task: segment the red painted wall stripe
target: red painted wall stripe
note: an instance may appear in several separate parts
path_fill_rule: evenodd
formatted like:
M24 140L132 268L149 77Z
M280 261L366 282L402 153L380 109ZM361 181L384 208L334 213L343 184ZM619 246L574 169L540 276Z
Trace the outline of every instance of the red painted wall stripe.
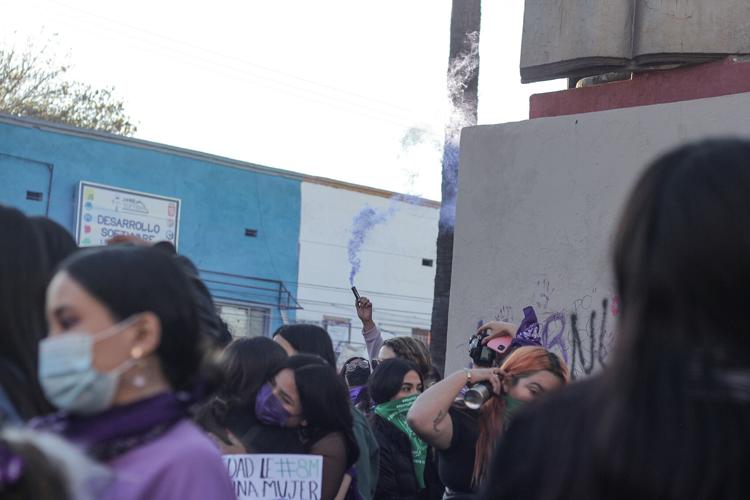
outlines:
M735 57L729 57L719 61L669 70L656 70L635 75L633 79L590 87L533 95L530 100L530 118L550 117L656 104L675 102L750 92L750 61L740 59Z

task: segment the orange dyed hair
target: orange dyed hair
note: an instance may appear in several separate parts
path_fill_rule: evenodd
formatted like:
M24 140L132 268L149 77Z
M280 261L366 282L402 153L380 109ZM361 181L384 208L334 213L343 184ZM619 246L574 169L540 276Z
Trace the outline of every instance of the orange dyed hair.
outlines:
M501 379L514 384L513 378L527 376L540 371L548 371L560 379L564 385L569 382L569 370L564 361L555 354L541 347L533 347L529 346L519 348L510 354L501 367ZM498 439L504 430L504 421L505 403L503 398L494 397L481 406L479 420L479 437L476 446L474 468L472 481L476 485L480 484L485 475L485 470Z

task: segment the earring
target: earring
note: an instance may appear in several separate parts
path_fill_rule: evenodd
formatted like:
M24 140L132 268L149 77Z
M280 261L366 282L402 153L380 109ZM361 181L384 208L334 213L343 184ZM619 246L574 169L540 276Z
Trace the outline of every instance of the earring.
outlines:
M137 373L139 374L134 375L131 381L132 385L137 388L142 389L146 384L146 377L141 373Z
M139 373L134 374L131 380L131 384L135 387L141 389L146 386L146 378L140 370ZM135 346L131 351L132 358L136 360L136 366L141 365L140 360L143 355L143 348L139 346Z

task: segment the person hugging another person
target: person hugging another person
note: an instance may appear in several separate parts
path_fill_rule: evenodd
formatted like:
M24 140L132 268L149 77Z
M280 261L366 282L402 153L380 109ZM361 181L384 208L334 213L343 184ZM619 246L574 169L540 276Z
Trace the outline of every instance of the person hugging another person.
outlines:
M321 500L345 499L351 488L356 488L356 484L352 485L351 478L345 481L345 476L352 468L359 456L359 451L353 430L353 420L346 386L333 368L316 355L298 354L290 357L282 368L259 390L255 405L255 415L263 423L297 430L305 453L323 456L323 480Z
M290 429L265 424L258 419L255 410L256 398L262 386L285 365L287 356L282 347L267 337L237 338L225 348L220 359L220 365L224 373L224 380L212 399L196 412L195 420L213 437L224 453L267 453L272 449L277 453L299 453L303 451L296 432Z
M335 370L336 358L331 339L326 330L316 325L298 324L300 325L286 325L279 328L273 335L274 340L291 356L299 353L303 353L316 356ZM378 475L379 457L377 442L364 414L352 406L351 413L354 423L354 432L359 450L359 458L356 465L356 471L359 493L364 500L372 500L374 493Z

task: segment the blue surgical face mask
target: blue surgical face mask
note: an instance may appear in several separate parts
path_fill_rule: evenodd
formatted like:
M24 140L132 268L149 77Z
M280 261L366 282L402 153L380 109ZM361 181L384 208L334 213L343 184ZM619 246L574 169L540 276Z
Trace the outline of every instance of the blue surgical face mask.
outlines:
M59 409L72 413L86 415L98 413L110 407L118 386L120 375L132 367L135 361L129 360L113 370L105 373L100 372L93 367L93 348L95 343L120 333L133 323L135 317L131 317L95 335L78 332L70 332L47 338L41 341L39 347L39 377L41 385L48 400Z

